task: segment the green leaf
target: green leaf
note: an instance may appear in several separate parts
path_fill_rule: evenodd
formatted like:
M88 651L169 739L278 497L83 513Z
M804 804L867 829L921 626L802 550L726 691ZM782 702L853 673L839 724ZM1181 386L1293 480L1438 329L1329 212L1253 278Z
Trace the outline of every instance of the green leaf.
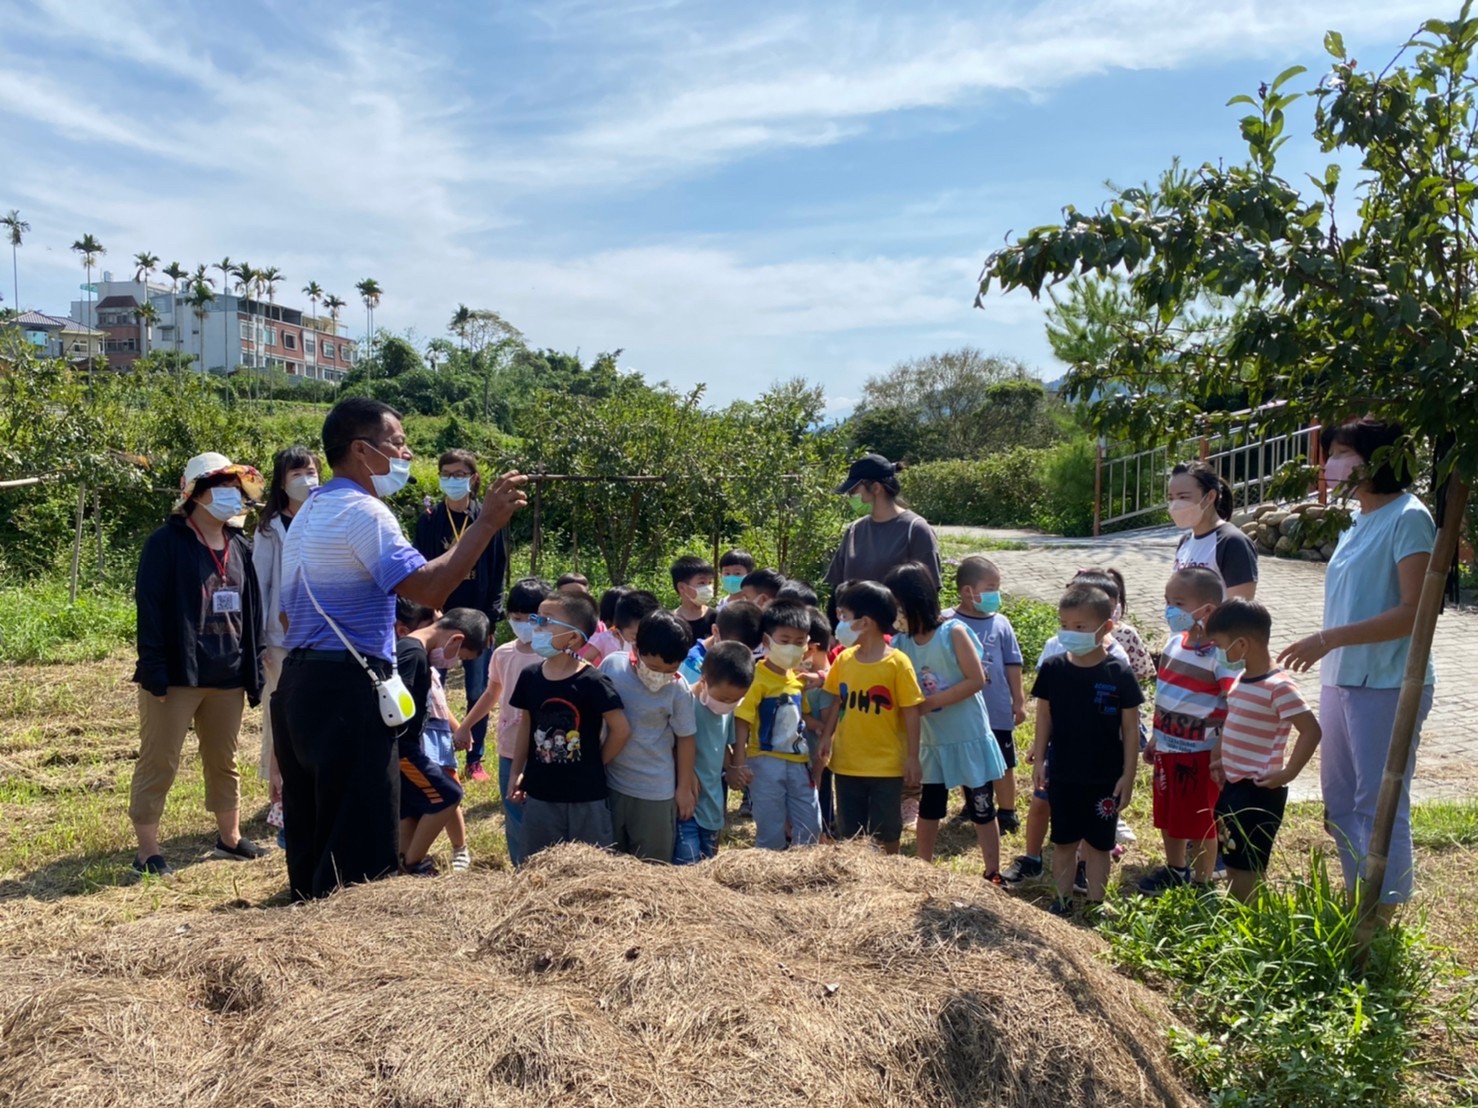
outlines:
M1287 68L1274 79L1270 91L1276 93L1285 82L1307 71L1307 67L1300 65L1295 65Z
M1329 30L1324 37L1324 47L1329 54L1339 60L1343 61L1347 58L1342 35L1339 31Z
M1244 94L1238 94L1227 101L1226 106L1231 106L1244 103L1250 106L1256 107L1257 103L1250 95Z

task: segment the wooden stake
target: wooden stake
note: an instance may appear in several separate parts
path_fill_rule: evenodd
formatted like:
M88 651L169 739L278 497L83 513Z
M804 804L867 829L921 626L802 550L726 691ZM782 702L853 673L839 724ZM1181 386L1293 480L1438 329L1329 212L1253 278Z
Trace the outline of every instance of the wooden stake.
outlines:
M1470 490L1455 471L1447 482L1442 521L1422 585L1386 763L1380 787L1371 838L1365 859L1357 918L1357 966L1364 966L1379 920L1378 910L1388 865L1390 843L1399 806L1405 772L1411 754L1437 620L1440 614L1448 577L1458 543Z
M104 578L104 555L103 532L101 517L101 509L100 488L94 485L93 494L93 506L95 539L97 566L97 585L102 586Z
M69 603L75 604L77 600L81 550L83 539L83 520L86 504L86 484L79 484L78 498L71 566L69 592Z

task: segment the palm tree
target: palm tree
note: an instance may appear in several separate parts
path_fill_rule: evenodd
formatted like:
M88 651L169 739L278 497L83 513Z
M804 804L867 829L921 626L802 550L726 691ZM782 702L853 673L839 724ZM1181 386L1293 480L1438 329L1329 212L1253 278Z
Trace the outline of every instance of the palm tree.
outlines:
M133 258L136 265L135 280L143 285L143 304L149 304L148 278L158 269L159 257L146 251L137 253ZM140 326L139 346L140 356L146 351L145 322L143 316L139 314ZM155 311L150 321L157 318L157 311Z
M331 294L324 297L324 304L330 314L334 336L337 340L340 314L347 302L335 295ZM337 388L338 379L336 375L335 382Z
M105 254L106 250L95 236L89 233L73 243L70 248L81 256L87 276L88 292L88 315L87 326L91 328L96 326L93 316L92 303L93 294L91 272L99 256Z
M146 299L142 304L137 307L135 313L140 325L140 359L148 354L148 338L154 323L159 319L159 314L152 302Z
M324 295L322 287L315 281L311 281L301 290L308 298L313 308L313 317L315 336L313 366L309 377L317 379L317 345L318 341L317 334L318 329L317 310L317 305Z
M269 306L268 317L270 321L281 322L275 318L275 286L284 279L281 272L276 266L269 266L257 272L259 287L265 291ZM285 342L279 343L285 347Z
M188 272L176 260L162 270L163 274L171 279L172 284L171 293L171 303L172 311L171 316L175 339L174 346L177 357L180 351L180 323L178 318L179 302L178 294L180 281L188 277Z
M200 355L199 359L200 373L206 373L204 361L205 341L205 322L208 316L210 305L214 299L213 280L204 274L206 267L201 265L191 283L187 302L191 305L198 323Z
M382 289L374 278L367 278L356 284L356 288L365 304L367 313L367 327L364 353L368 353L373 333L373 314L382 296Z
M459 303L457 309L448 325L448 330L460 338L464 352L467 348L468 338L468 327L472 320L473 313L471 309L464 304Z
M212 267L221 271L222 275L222 312L223 334L223 372L229 371L229 356L228 352L230 336L230 331L226 319L226 309L228 305L229 289L229 283L232 275L236 268L227 255ZM202 353L202 370L204 368Z
M17 248L22 245L23 237L31 228L28 222L21 220L19 211L12 209L0 221L7 230L9 240L12 247L14 309L18 314L21 310L18 291Z

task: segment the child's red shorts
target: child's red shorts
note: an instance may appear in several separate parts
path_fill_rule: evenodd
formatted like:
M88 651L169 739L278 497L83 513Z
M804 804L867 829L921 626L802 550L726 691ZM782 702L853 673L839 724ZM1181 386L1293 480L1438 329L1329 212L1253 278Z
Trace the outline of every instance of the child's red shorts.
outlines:
M1199 840L1215 838L1217 834L1215 812L1220 790L1211 775L1211 751L1192 753L1170 753L1156 750L1153 777L1153 825L1172 838Z

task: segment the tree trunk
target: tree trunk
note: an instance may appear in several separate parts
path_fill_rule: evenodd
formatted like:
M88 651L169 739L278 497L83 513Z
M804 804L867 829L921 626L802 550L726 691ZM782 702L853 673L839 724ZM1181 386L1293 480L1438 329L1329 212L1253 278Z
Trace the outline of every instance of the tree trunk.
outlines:
M1405 770L1412 751L1428 661L1450 569L1458 543L1470 490L1455 471L1447 481L1442 520L1420 594L1386 763L1380 787L1371 838L1364 863L1357 920L1357 965L1364 965L1379 921L1378 910L1387 870L1389 849L1402 791Z

